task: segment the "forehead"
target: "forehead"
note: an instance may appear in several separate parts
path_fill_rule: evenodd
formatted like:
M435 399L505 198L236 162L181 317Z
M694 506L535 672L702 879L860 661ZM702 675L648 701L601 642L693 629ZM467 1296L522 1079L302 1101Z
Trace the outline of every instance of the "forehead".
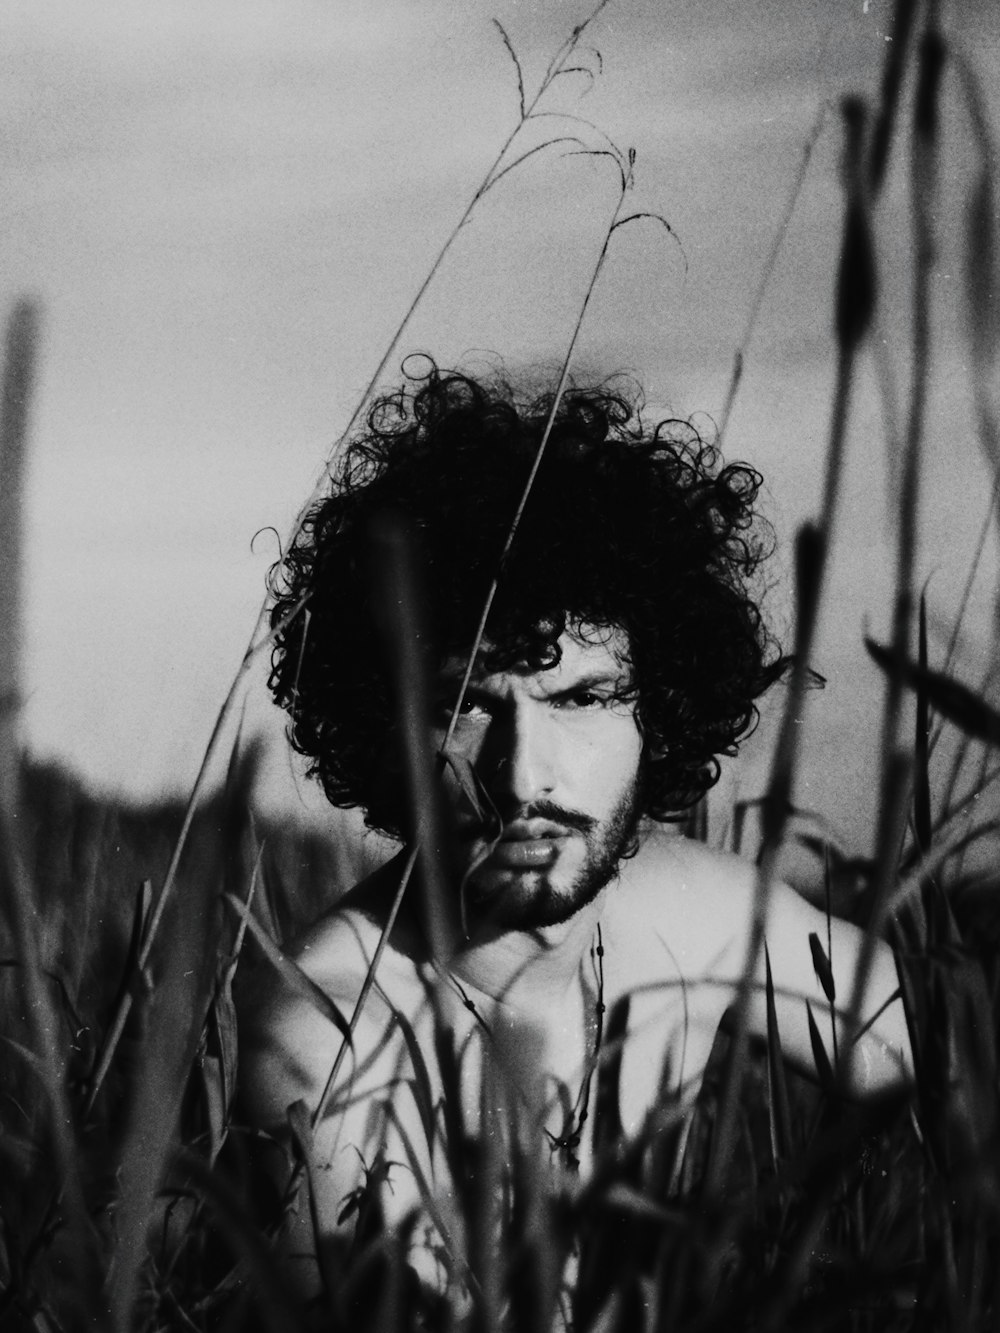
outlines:
M500 672L477 666L471 678L477 683L493 679L514 677L523 679L538 678L548 686L557 688L582 679L622 682L630 675L629 640L626 631L618 626L604 626L585 623L565 629L556 641L560 656L553 665L539 669L533 662L516 663ZM445 663L443 674L447 677L462 676L467 662L454 657ZM484 644L484 655L488 661L490 645L488 641Z

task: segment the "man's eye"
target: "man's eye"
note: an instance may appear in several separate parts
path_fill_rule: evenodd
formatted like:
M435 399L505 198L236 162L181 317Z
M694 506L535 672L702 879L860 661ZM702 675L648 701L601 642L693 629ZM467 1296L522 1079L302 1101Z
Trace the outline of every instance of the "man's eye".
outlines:
M463 716L486 716L490 713L486 705L479 701L466 697L462 702L459 712Z
M589 690L582 690L572 692L564 696L561 701L561 706L578 709L594 709L606 706L609 702L608 698Z
M488 708L480 701L466 697L462 701L458 711L459 720L467 719L474 720L485 719L490 716ZM453 698L439 702L438 711L442 718L449 722L455 712L455 701Z

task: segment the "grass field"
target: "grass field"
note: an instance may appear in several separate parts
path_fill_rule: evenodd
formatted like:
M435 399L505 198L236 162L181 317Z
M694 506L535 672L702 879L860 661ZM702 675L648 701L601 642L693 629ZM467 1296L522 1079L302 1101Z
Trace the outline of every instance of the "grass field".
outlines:
M982 96L933 7L900 1L879 102L844 106L844 238L832 317L837 336L836 390L822 508L797 536L797 674L792 680L762 815L761 896L795 827L790 817L800 734L795 725L836 528L852 390L873 329L897 342L911 370L896 463L896 599L891 638L869 648L886 675L881 771L871 778L879 835L850 901L854 916L895 946L915 1059L914 1087L862 1108L846 1101L818 1030L814 1084L786 1073L776 1026L760 1049L747 1043L739 1011L717 1045L678 1176L670 1168L678 1110L661 1105L636 1140L605 1143L590 1177L572 1190L538 1169L527 1147L497 1162L474 1139L448 1145L456 1161L480 1163L458 1195L464 1215L463 1298L439 1305L417 1296L400 1237L369 1219L353 1249L330 1270L323 1310L304 1313L289 1294L272 1249L285 1204L252 1169L262 1144L235 1116L236 1039L232 984L243 951L268 952L223 899L252 900L260 936L279 942L357 876L359 851L253 817L254 749L233 758L225 784L182 805L140 810L93 799L64 772L31 764L18 748L19 498L34 343L34 308L23 303L9 321L0 448L1 623L9 627L0 656L0 871L2 878L0 1116L0 1329L387 1329L549 1330L559 1274L570 1252L580 1253L574 1323L582 1330L986 1330L1000 1321L1000 1102L997 1071L1000 1000L997 822L990 816L1000 719L986 692L955 679L951 661L929 662L916 552L927 389L936 351L932 283L941 156L941 83L952 79L965 109L966 343L981 442L994 468L1000 463L1000 423L993 388L1000 351L995 250L995 147ZM908 163L912 232L905 254L879 243L879 202L891 154ZM899 328L880 324L878 289L887 264L906 264L912 306ZM302 1163L289 1162L290 1179L303 1191ZM506 143L491 178L507 170ZM621 155L624 198L631 156ZM579 31L559 58L571 60Z

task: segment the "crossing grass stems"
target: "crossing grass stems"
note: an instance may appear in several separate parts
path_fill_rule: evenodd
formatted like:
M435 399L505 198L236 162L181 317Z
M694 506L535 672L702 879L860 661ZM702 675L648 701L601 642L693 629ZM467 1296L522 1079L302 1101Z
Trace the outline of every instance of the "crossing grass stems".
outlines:
M426 1139L440 1135L455 1177L455 1217L444 1218L429 1187L424 1205L439 1218L452 1294L417 1297L406 1262L407 1234L382 1227L372 1201L385 1161L368 1162L366 1183L343 1206L359 1222L352 1249L325 1257L323 1310L304 1312L289 1292L272 1244L290 1208L308 1207L313 1117L293 1108L285 1194L268 1190L251 1165L259 1137L234 1119L236 1029L232 987L243 949L254 948L340 1027L347 1050L353 1024L281 954L280 943L361 872L349 849L330 849L255 819L250 809L257 752L232 740L239 680L228 697L188 808L138 811L95 802L63 775L28 763L18 747L21 490L38 312L22 303L8 322L0 443L0 536L4 557L0 702L3 1050L0 1073L0 1329L363 1329L550 1330L561 1308L577 1330L982 1329L1000 1310L1000 1149L997 1072L1000 982L995 879L966 867L989 864L998 826L983 812L999 772L1000 716L985 692L955 679L952 656L932 664L916 571L927 390L936 359L931 288L942 177L942 89L954 87L973 173L966 203L966 322L975 416L989 466L1000 467L1000 425L990 387L1000 354L992 132L981 88L934 3L898 0L878 99L844 104L843 233L833 312L837 354L823 505L796 538L796 661L762 811L756 923L735 1011L694 1111L662 1099L636 1138L624 1139L607 1113L591 1171L569 1182L549 1170L500 1059L484 1058L478 1126L460 1113L461 1054L441 1017L435 1053L445 1092L439 1117L424 1056L400 1016ZM817 1084L786 1071L766 960L767 1039L759 1051L749 1041L745 1019L769 892L783 844L806 836L792 797L803 737L797 726L836 529L853 389L874 328L906 346L911 368L897 477L895 599L889 643L867 642L886 681L877 845L846 907L874 938L887 933L895 948L917 1072L913 1088L860 1108L845 1100L824 1015L812 1016ZM631 205L634 158L585 119L550 107L553 86L600 75L600 55L586 41L603 3L566 38L532 96L509 38L519 97L515 125L423 283L371 380L378 383L453 240L486 193L526 161L555 150L609 160L620 185L557 385L562 393L589 301L619 228L648 219L672 237L666 218ZM879 222L888 162L905 156L911 215L911 312L904 328L889 327L881 310ZM419 612L392 532L382 563L387 605L401 608L386 628L402 657L413 642ZM612 1011L603 1038L595 1102L612 1108L623 1031ZM416 735L407 767L418 829L433 826L433 789ZM835 993L826 940L809 940L828 1004L858 1021L856 996ZM446 951L454 914L442 890L424 904L432 934ZM843 851L817 840L828 904ZM762 282L770 275L807 168L812 136ZM726 417L739 387L754 320L736 357ZM223 781L210 791L211 772L229 744ZM260 622L246 661L268 646ZM934 759L942 737L953 738L948 763ZM420 680L417 666L400 674L406 690ZM966 598L952 626L957 644ZM534 143L525 130L554 130Z

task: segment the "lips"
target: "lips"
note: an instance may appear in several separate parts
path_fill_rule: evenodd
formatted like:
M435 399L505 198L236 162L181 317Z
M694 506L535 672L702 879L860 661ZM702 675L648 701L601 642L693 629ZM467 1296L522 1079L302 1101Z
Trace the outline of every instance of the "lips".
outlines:
M535 818L515 821L503 826L500 842L517 842L537 840L555 840L569 836L570 830L564 826L546 819Z
M503 839L494 847L485 864L489 866L511 869L522 869L543 868L552 864L558 856L562 840L554 838L521 838L517 839Z
M572 830L546 819L515 820L503 828L500 837L489 851L483 864L490 867L508 869L530 869L547 867L555 861L565 840L570 836ZM479 828L469 830L466 835L469 840L481 839L490 842Z

